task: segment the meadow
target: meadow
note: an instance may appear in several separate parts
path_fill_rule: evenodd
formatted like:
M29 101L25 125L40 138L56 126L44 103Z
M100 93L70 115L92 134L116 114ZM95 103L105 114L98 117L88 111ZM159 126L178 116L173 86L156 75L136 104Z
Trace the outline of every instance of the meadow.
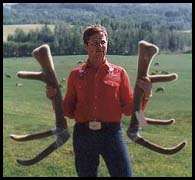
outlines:
M44 149L55 140L55 136L27 142L17 142L10 139L8 134L28 134L47 130L54 128L55 124L54 119L55 119L50 100L46 98L45 91L45 83L33 80L19 79L16 75L17 72L22 70L29 71L40 71L40 66L33 58L22 57L24 58L7 58L3 60L3 177L77 177L74 165L74 156L72 144L72 133L74 122L72 119L67 119L71 137L66 144L54 152L45 159L34 165L25 167L17 164L16 159L28 159L32 158ZM176 122L174 125L164 126L156 126L148 125L141 131L141 135L159 144L167 147L171 147L184 140L188 142L187 146L180 152L174 155L169 156L158 154L130 141L125 134L131 118L123 116L122 121L122 125L132 161L134 177L192 177L192 54L179 54L167 55L161 54L156 57L151 65L151 72L164 70L171 73L174 72L178 74L178 80L173 82L163 83L157 83L153 85L153 94L147 107L145 114L146 117L164 119L175 118ZM80 60L85 60L86 56L57 56L53 57L55 67L59 81L63 78L67 78L63 85L62 94L66 93L66 82L69 74L72 68L78 66L77 63ZM131 81L131 85L134 86L136 74L137 60L137 56L116 56L108 55L110 62L120 65L126 69L129 75ZM108 177L109 175L103 160L101 158L99 169L99 177ZM165 87L165 93L155 93L155 89L159 87ZM159 62L159 66L154 66L154 62ZM16 82L22 84L21 86L16 86ZM11 76L9 79L6 74Z

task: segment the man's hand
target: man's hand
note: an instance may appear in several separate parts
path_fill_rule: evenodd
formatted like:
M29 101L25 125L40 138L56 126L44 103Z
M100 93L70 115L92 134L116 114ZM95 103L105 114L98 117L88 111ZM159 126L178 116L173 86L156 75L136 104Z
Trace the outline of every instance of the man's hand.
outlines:
M46 85L46 95L49 99L53 99L56 94L56 89L50 86Z
M136 83L136 85L138 85L144 92L144 98L146 99L150 99L148 98L152 96L152 84L149 78L146 77L142 79L138 79Z
M56 89L50 86L46 85L46 95L50 100L51 98L52 102L53 109L55 112L55 102L54 98L56 94Z

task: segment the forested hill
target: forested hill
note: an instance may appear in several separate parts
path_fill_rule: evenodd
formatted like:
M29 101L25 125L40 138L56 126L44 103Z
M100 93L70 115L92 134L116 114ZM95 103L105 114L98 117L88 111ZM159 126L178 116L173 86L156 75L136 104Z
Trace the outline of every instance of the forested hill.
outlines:
M102 21L107 19L115 21L128 21L128 23L136 24L140 24L148 22L153 26L162 26L172 28L179 30L188 30L192 28L192 3L20 3L12 5L8 5L4 2L3 11L3 24L32 24L37 23L46 24L67 23L75 25L83 25L97 23L101 23Z
M185 3L134 3L130 3L126 4L122 3L82 3L51 3L18 3L20 4L8 5L4 4L3 11L3 21L4 25L13 24L32 24L32 28L36 24L44 24L44 27L40 30L31 30L28 32L23 31L23 29L16 29L14 35L8 35L6 42L3 42L4 53L4 57L19 56L29 56L32 49L44 43L49 44L52 49L53 54L57 55L76 54L87 54L83 46L82 36L83 28L90 24L95 24L99 23L107 28L109 36L109 43L108 54L115 54L130 55L137 54L137 43L141 40L145 40L155 44L165 53L184 53L191 52L192 46L192 5ZM49 29L49 24L53 26L53 30Z

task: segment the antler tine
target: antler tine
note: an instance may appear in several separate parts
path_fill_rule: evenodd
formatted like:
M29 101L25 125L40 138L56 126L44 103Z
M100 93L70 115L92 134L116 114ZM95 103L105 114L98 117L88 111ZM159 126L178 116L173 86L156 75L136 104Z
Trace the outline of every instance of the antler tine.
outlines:
M27 160L17 160L18 163L25 166L33 165L33 164L37 163L45 158L50 154L60 147L68 140L70 136L68 130L66 129L57 129L56 128L55 133L57 137L56 141L50 145L44 150L35 157L33 159Z
M177 153L183 149L187 144L187 141L184 141L170 148L164 147L159 145L152 142L147 139L140 136L139 132L135 132L134 137L131 131L130 133L129 129L127 132L128 137L134 142L143 146L153 151L161 154L170 155Z
M162 146L156 145L158 144L153 143L146 139L141 137L139 137L135 142L153 151L157 152L161 154L170 155L172 155L179 152L180 151L186 146L187 142L188 141L184 141L178 144L177 145L170 148L166 148Z
M152 83L161 82L166 82L170 81L177 80L178 76L176 73L171 73L173 74L159 75L152 75L148 76Z
M55 135L54 134L53 130L48 130L50 131L46 131L32 134L20 135L18 135L10 134L10 138L16 141L28 141L32 140L39 139L51 136L51 135Z
M44 73L42 72L35 72L23 71L19 71L18 73L17 71L17 76L20 78L29 79L38 80L45 81Z
M34 158L29 160L21 160L17 159L17 162L21 165L27 166L32 165L40 161L46 157L58 148L56 145L55 141L54 143L53 143L43 151Z
M147 124L156 125L167 125L174 124L175 123L175 119L164 120L160 119L153 119L145 117L144 117L146 121Z

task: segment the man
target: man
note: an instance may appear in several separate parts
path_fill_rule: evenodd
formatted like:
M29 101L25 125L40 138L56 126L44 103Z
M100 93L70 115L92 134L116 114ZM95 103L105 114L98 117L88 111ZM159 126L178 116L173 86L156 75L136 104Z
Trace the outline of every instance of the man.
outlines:
M83 35L84 45L88 55L86 63L72 70L69 76L67 90L66 94L63 101L64 111L64 115L75 120L73 136L73 144L75 156L75 164L77 173L79 177L95 177L97 176L100 154L104 160L109 172L112 177L131 177L132 175L131 163L129 154L120 124L122 113L128 116L132 114L133 108L133 93L127 73L122 67L109 63L106 56L107 52L108 36L106 29L99 25L93 25L88 27L87 27ZM151 89L151 84L141 80L136 82L147 94ZM55 95L55 91L51 87L47 87L46 95L51 98ZM143 101L142 110L144 108L147 101Z

